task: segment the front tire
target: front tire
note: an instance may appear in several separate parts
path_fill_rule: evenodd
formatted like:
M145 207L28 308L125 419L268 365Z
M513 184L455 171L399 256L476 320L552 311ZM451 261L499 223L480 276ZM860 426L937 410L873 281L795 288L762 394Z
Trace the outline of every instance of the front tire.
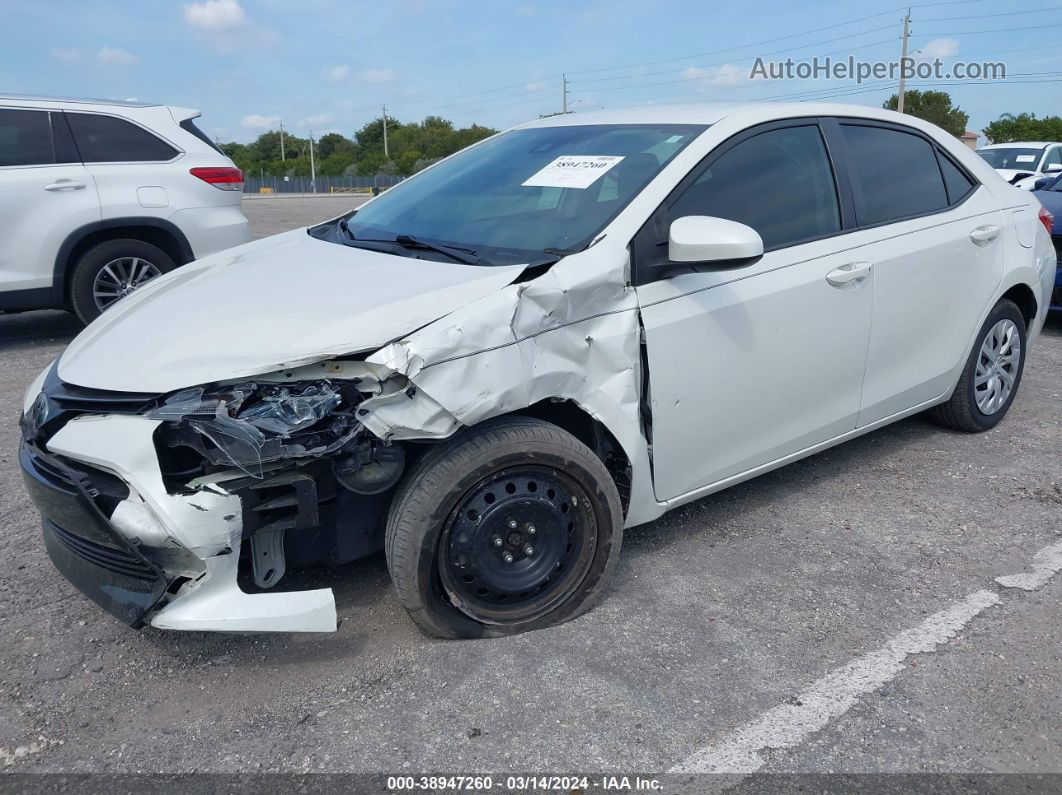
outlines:
M176 268L176 264L169 255L154 245L135 239L114 239L97 244L84 253L75 265L70 284L70 307L83 323L88 324L119 299L139 288L153 279Z
M1022 376L1027 348L1027 335L1024 317L1016 304L1008 299L1002 299L997 303L981 328L952 396L947 402L934 408L931 415L934 420L948 427L968 433L983 432L996 426L1007 413L1016 395Z
M386 561L400 599L412 619L426 634L446 638L497 637L557 625L583 614L599 599L619 559L623 519L618 491L603 463L587 446L557 426L533 418L511 417L483 422L429 451L418 461L395 496L386 530Z

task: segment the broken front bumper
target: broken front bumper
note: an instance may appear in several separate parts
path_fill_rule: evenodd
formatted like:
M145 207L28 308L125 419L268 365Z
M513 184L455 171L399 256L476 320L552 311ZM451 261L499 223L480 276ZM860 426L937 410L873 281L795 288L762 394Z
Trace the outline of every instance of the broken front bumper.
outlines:
M71 582L108 611L135 627L147 622L158 628L210 631L335 631L336 625L335 603L330 589L293 592L246 593L236 583L242 528L240 500L218 485L190 494L170 494L164 485L152 437L159 423L137 415L85 415L69 421L47 441L47 451L25 442L19 455L28 490L42 515L46 545L55 565Z
M96 501L101 496L89 473L76 469L24 442L20 449L20 463L27 490L41 514L44 540L49 557L64 576L100 606L131 626L139 627L147 613L166 592L168 581L163 572L148 560L126 539L114 529Z

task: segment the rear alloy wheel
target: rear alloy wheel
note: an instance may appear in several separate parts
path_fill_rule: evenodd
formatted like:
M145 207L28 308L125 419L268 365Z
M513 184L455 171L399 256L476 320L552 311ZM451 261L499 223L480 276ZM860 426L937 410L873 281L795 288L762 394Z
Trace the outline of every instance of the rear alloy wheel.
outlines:
M498 636L551 626L574 618L589 609L599 597L617 561L622 535L622 515L618 492L603 463L585 445L560 428L536 419L516 417L485 422L432 449L420 460L396 495L387 527L387 560L399 597L415 622L430 635L454 638Z
M97 274L93 284L93 295L97 309L101 312L105 310L114 302L130 293L146 282L162 274L158 268L149 260L138 257L119 257L103 265Z
M932 410L932 417L941 424L966 432L981 432L994 427L1005 415L1014 399L1022 376L1027 345L1025 320L1018 307L1011 300L1003 299L992 310L982 327L951 398L945 403Z
M177 265L166 253L154 245L135 239L115 239L98 244L83 254L75 265L70 285L71 308L86 325L122 298L135 291L159 276L174 269Z

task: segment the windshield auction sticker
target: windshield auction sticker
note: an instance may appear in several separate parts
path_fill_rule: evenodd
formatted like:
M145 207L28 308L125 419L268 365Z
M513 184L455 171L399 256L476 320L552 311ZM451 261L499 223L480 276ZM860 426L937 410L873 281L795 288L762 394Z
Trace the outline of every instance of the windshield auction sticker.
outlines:
M523 187L551 187L585 189L625 158L622 156L560 156L522 183Z

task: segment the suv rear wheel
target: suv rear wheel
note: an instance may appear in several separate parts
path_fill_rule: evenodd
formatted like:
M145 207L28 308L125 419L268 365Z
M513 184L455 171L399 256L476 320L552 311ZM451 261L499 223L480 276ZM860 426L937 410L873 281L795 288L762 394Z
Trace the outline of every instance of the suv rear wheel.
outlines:
M82 322L88 324L117 301L155 278L174 269L177 265L165 252L153 245L137 239L114 239L95 245L82 255L75 266L71 282L71 301L72 309Z

